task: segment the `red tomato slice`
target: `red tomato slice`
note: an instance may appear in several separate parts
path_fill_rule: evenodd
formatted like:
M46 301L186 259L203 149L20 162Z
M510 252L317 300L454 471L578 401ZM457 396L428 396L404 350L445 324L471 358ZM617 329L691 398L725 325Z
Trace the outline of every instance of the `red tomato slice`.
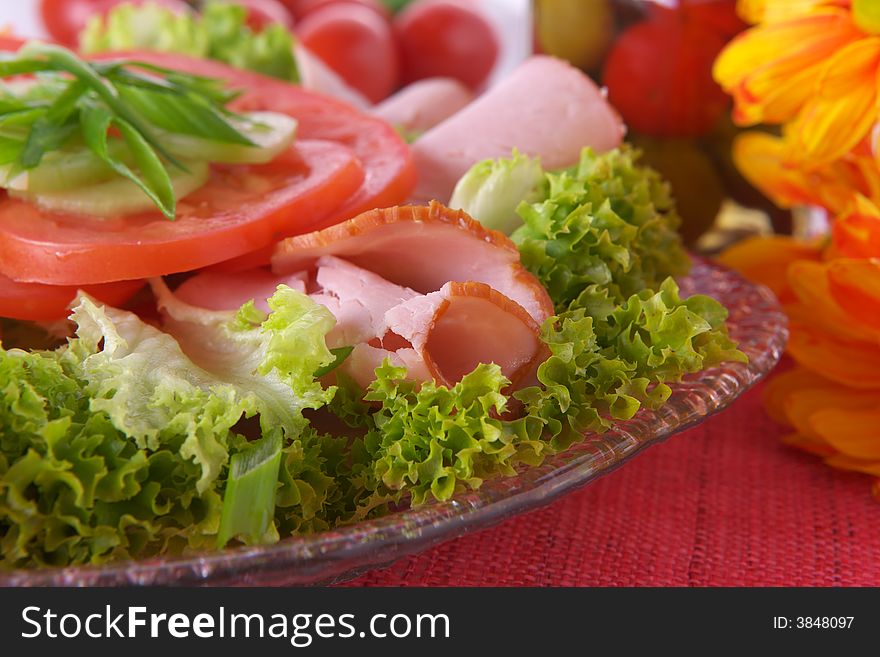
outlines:
M104 219L44 212L33 204L9 198L0 201L0 271L16 280L61 285L78 285L148 277L195 269L246 253L275 242L294 221L306 231L319 224L319 220L357 189L363 179L360 165L347 147L332 142L299 140L292 149L268 165L253 166L214 167L208 183L179 203L177 220L169 221L156 211L112 219Z
M35 283L20 283L0 274L0 316L15 319L37 321L52 321L62 319L69 315L68 305L76 298L80 286L54 286ZM111 306L118 306L127 301L145 285L144 280L131 280L84 287L83 291Z
M105 222L41 212L34 206L9 199L0 200L0 271L18 280L62 284L82 284L144 277L200 268L267 247L280 238L318 229L371 208L402 203L414 188L415 172L407 146L390 126L343 103L274 79L227 67L221 63L161 53L127 53L126 57L188 72L221 78L243 92L235 106L241 110L267 110L287 113L299 120L298 140L292 152L301 154L302 161L287 172L289 187L283 187L278 170L281 162L254 168L220 169L209 184L184 201L183 208L194 199L205 199L206 205L197 213L182 212L178 221L169 222L156 213ZM274 167L270 194L253 183ZM214 216L207 212L208 205L217 210ZM268 263L268 249L263 262Z
M289 114L299 120L298 138L334 141L350 148L363 166L364 179L359 189L321 221L320 227L327 227L371 209L399 204L407 200L415 187L416 172L408 146L391 126L379 119L364 114L342 102L274 79L228 67L218 62L152 52L139 52L126 55L134 59L187 72L226 79L232 87L244 92L233 104L233 108L242 111L268 110ZM292 223L288 236L319 229L315 227L302 228ZM268 254L261 264L269 264Z

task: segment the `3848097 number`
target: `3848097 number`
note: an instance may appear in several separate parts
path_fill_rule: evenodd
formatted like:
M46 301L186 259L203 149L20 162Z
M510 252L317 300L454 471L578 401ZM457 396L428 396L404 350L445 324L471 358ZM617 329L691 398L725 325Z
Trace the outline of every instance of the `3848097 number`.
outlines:
M799 629L847 629L851 627L855 617L840 616L842 617L797 617L795 621L795 627Z

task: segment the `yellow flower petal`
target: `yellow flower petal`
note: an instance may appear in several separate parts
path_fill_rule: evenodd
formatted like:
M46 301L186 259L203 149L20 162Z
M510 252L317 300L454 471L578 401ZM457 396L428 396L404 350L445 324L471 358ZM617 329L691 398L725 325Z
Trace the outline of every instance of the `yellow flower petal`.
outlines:
M825 64L816 87L811 88L812 94L790 126L792 139L787 157L789 161L813 168L843 157L863 140L877 121L877 77L880 70L880 37L860 39L838 50Z
M736 105L735 117L741 124L768 123L780 123L792 119L797 111L814 95L814 88L827 61L840 49L863 36L854 26L849 11L830 10L786 22L769 24L750 29L736 37L717 58L713 70L715 78L723 88L733 94Z
M846 6L848 2L841 0L740 0L737 4L737 11L744 20L751 23L779 21L787 20L801 16L815 10L831 6Z

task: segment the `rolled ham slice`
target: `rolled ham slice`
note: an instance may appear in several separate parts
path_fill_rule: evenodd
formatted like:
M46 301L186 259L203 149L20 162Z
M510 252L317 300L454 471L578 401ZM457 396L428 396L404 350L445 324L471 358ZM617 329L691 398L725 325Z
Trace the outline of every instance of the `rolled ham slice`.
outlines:
M604 93L589 77L566 62L549 56L532 56L503 81L466 107L424 134L413 145L413 155L420 178L413 196L416 201L440 200L447 203L457 182L475 162L509 156L514 148L530 156L540 156L545 169L550 170L570 166L577 162L582 148L589 146L600 152L619 146L626 131L620 117L607 101Z
M469 104L474 98L473 92L465 85L459 81L451 78L430 78L412 83L372 108L371 113L399 129L412 133L417 133L427 131L448 118Z
M448 282L437 292L414 298L389 310L385 317L389 330L408 341L424 363L434 380L445 385L453 385L481 363L496 363L515 386L543 359L545 348L539 337L539 326L523 308L502 294L482 283L472 282Z
M534 276L522 267L517 247L502 233L486 229L464 212L433 202L427 206L403 206L366 212L348 221L323 230L286 239L277 246L271 263L276 274L289 274L312 269L321 257L331 255L374 273L387 281L423 294L439 291L448 282L481 282L517 303L539 324L554 313L553 305L546 291Z

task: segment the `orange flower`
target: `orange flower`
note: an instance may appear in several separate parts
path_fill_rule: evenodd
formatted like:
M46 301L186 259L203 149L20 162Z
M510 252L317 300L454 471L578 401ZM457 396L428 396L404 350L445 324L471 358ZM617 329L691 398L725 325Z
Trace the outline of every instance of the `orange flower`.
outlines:
M744 2L739 6L749 18L761 17L763 22L734 39L716 60L714 71L715 79L735 98L734 120L741 125L789 123L784 160L809 170L825 166L848 153L867 137L878 121L878 76L880 72L880 36L875 36L872 24L857 20L858 9L865 0L856 0L851 8L848 3L812 0L770 0L763 2Z
M880 209L866 198L858 196L851 201L849 211L836 222L831 244L824 249L786 237L756 238L737 245L721 255L722 262L743 272L746 276L768 285L778 294L789 317L791 335L787 351L798 364L794 369L776 377L767 385L766 398L768 411L773 418L793 429L784 442L819 456L833 467L864 472L880 478ZM872 488L880 500L880 480Z
M801 205L815 205L824 207L835 215L846 211L851 204L854 192L880 201L880 172L866 142L840 159L823 167L806 171L786 161L785 156L787 147L783 139L763 132L747 132L737 136L733 146L733 159L738 169L750 183L780 207L789 208Z
M740 0L737 6L738 12L743 19L750 23L782 21L801 16L817 8L826 7L850 7L850 0L784 0L778 3L771 0Z

